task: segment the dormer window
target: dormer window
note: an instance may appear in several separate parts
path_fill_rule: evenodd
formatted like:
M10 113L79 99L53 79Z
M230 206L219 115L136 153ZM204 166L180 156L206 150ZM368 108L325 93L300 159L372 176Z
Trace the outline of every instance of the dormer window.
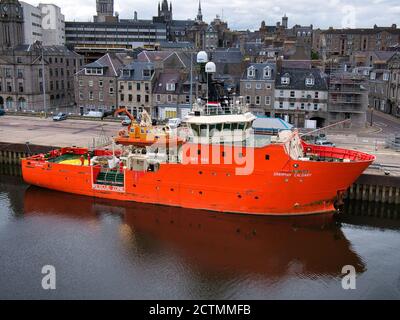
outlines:
M144 69L143 72L143 77L151 77L152 73L152 70L150 69Z
M263 74L264 78L271 78L271 68L268 66L263 69Z
M167 83L166 86L166 90L169 91L175 91L175 83Z
M311 76L307 76L305 81L305 85L308 86L313 86L315 84L314 77L310 75Z
M285 75L281 77L281 83L282 85L286 85L290 84L290 79L289 75L285 74Z
M254 78L255 76L255 69L254 67L250 67L249 69L248 67L248 71L247 74L249 78Z
M125 69L124 71L123 69L123 76L128 77L130 76L130 70L129 69Z

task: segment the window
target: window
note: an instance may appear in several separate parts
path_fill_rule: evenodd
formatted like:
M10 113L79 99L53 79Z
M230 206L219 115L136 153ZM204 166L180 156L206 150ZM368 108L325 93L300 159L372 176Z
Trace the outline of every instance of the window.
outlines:
M306 86L313 86L314 84L314 78L312 77L307 77L305 81Z
M292 102L290 104L290 109L294 109L295 108L295 104L296 103Z
M168 95L167 98L167 100L168 102L172 102L172 95Z
M98 85L100 86L98 87L103 87L103 80L99 80Z
M256 96L255 99L255 103L256 105L260 105L260 100L261 102L260 96Z
M88 83L89 87L92 87L93 85L93 80L89 80Z
M159 102L161 101L161 95L158 94L156 97L156 101Z
M120 94L120 101L124 101L124 94Z
M263 73L264 78L270 78L271 76L271 68L268 66L264 68Z
M132 89L132 82L128 82L128 90L131 91Z
M371 80L375 80L376 78L376 73L375 72L371 72L370 74L370 78Z
M303 103L301 103L301 109L304 110L305 108L305 104Z
M109 90L109 94L113 95L114 93L114 87L110 87Z
M145 83L145 91L149 91L149 83Z
M268 90L272 89L272 85L269 83L266 84L266 89Z
M89 100L93 100L94 99L93 95L93 92L91 91L89 91Z
M128 101L131 102L133 101L133 95L132 94L128 94Z
M251 89L251 83L246 83L246 89Z
M388 81L389 79L389 74L388 73L384 73L383 75L383 79L384 81Z
M246 104L250 104L251 102L251 96L246 96Z
M136 90L139 91L141 90L141 84L138 82L136 85Z
M290 83L290 79L289 76L285 75L286 76L282 76L281 79L281 84L286 85L288 85Z
M271 97L270 96L266 96L265 99L265 105L270 105L271 103Z
M99 91L99 101L103 101L103 92L101 91Z
M256 85L256 89L259 89L257 90L261 89L262 86L261 83L257 83Z
M279 93L280 97L282 97L284 96L284 91L282 90L280 90L280 95Z
M295 97L295 91L290 91L290 97L293 98Z
M149 95L145 95L145 103L149 103Z
M318 109L318 104L314 104L314 110L317 111Z
M136 102L140 103L141 101L141 95L137 95L136 100Z
M169 91L175 91L175 83L167 83L166 86L166 90Z
M315 92L314 96L316 100L317 99L319 98L319 92Z
M279 108L281 108L282 110L283 106L283 102L279 102Z
M251 78L255 77L255 69L254 67L250 67L249 69L248 67L248 71L247 74L249 78Z
M120 90L124 90L124 84L122 83L120 83Z

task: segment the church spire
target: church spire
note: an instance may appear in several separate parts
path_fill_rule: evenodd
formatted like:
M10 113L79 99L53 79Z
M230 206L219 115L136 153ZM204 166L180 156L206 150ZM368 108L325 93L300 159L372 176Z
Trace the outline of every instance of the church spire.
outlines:
M199 4L197 18L198 21L203 21L202 9L201 8L201 0L199 0Z

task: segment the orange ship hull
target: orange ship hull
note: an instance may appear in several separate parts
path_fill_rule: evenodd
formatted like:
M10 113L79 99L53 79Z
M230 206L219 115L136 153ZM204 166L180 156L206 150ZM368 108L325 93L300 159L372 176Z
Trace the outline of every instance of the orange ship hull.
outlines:
M41 157L33 157L22 160L22 171L24 180L29 184L65 192L100 198L148 203L225 212L266 215L300 215L335 212L334 204L337 197L345 192L349 187L374 160L374 156L359 152L335 148L314 146L303 143L303 147L309 152L323 156L343 158L352 160L348 162L302 161L293 159L285 152L284 145L274 144L259 148L254 148L254 169L249 175L235 175L235 165L224 163L225 156L220 146L209 145L210 151L221 153L220 164L200 164L208 162L200 145L185 144L183 154L186 148L199 148L197 163L192 164L172 163L162 163L157 172L146 172L123 169L124 177L123 186L100 185L95 182L100 169L93 166L52 163ZM249 147L234 147L232 153L248 152ZM68 149L68 152L86 153L87 149Z

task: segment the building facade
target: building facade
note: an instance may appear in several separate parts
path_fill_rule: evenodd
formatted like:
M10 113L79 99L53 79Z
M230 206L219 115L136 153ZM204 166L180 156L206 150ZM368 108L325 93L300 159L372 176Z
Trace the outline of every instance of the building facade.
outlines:
M344 126L363 127L366 122L366 113L368 106L368 82L365 76L347 72L338 72L330 75L329 82L329 104L328 108L330 125L347 119L352 120Z
M356 51L369 51L386 50L400 42L400 29L395 24L390 27L377 27L375 24L374 28L356 29L335 29L331 28L320 32L319 37L320 44L319 45L321 55L326 58L330 58L332 56L341 56L339 57L349 56Z
M32 45L20 45L15 47L11 50L2 51L0 59L0 108L15 111L35 111L58 112L58 111L69 112L73 111L74 105L74 85L73 76L83 63L83 58L75 53L61 46L46 46L42 47L39 43Z
M387 109L389 113L397 117L400 117L400 53L396 53L388 62L388 68L390 72L390 77L388 85L388 92L387 90L388 98L388 104Z
M148 113L154 117L156 115L156 111L153 107L153 90L155 75L155 65L150 62L132 62L122 68L120 76L118 80L119 93L118 98L118 106L127 108L131 113L132 115L137 116L145 109Z
M240 95L244 97L246 104L248 104L251 112L257 115L270 116L274 116L274 102L275 84L276 64L272 62L267 63L251 64L244 73L243 77L240 82Z
M23 39L24 35L23 30L23 10L21 4L16 0L1 0L0 3L0 48L11 48L23 43Z
M23 44L32 44L36 41L43 42L42 23L42 16L40 8L31 5L27 3L20 1L23 11L24 16L23 31L24 37Z
M315 120L318 127L323 127L328 120L327 106L328 102L328 87L327 80L324 74L317 69L283 68L276 75L275 86L274 117L279 117L300 128L306 126L306 120Z
M115 54L109 53L92 63L86 65L75 74L74 82L75 84L75 98L80 115L92 111L102 112L111 111L117 108L118 104L118 79L124 62L123 58Z

